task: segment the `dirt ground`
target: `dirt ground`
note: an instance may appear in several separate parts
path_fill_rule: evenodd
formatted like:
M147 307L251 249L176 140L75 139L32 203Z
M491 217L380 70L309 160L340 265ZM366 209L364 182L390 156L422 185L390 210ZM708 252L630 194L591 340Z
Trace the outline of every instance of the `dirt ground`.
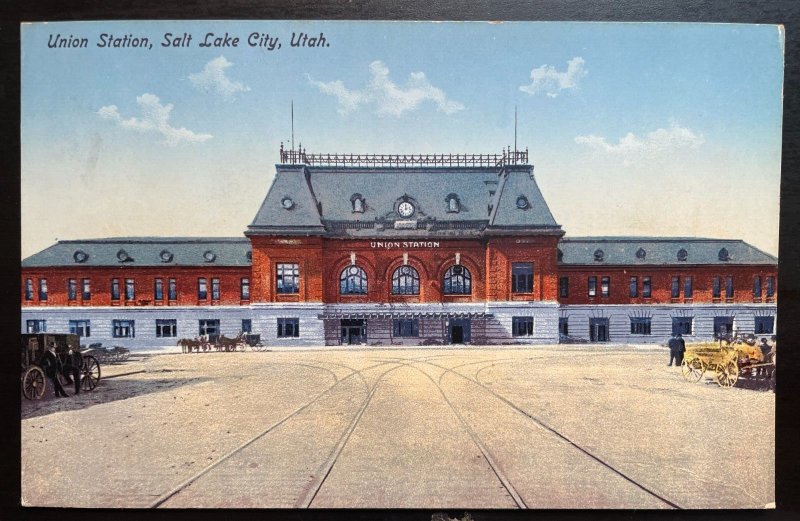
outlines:
M539 346L525 349L377 349L139 355L124 363L102 366L102 381L93 392L56 399L50 387L43 401L22 403L22 501L27 506L111 507L168 507L587 508L763 508L774 500L774 394L760 387L761 381L744 380L733 389L721 389L711 377L696 383L685 382L676 367L667 367L667 349L614 346Z

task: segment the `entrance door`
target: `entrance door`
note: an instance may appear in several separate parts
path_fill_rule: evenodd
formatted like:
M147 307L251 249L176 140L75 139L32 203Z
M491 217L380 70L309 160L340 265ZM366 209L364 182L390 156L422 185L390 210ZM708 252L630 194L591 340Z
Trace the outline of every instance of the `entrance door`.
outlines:
M450 344L468 344L470 341L471 325L469 319L451 319L449 329L449 338Z
M590 340L593 342L607 342L609 339L609 318L590 318Z
M365 320L362 319L358 320L354 320L341 320L342 344L351 345L361 344L366 342L366 327Z

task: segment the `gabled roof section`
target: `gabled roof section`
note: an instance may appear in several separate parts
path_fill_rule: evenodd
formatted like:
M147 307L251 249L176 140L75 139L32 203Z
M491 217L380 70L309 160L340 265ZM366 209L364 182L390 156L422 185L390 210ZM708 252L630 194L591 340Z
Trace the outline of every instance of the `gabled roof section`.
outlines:
M547 228L560 229L560 225L557 224L533 176L533 166L508 166L502 171L493 203L493 208L489 223L491 228Z
M155 267L186 266L210 266L243 267L251 265L250 253L251 247L248 238L140 237L113 238L77 240L63 240L23 260L21 264L23 268L54 267Z
M303 165L278 165L275 178L264 200L253 221L248 227L246 234L251 235L315 235L324 234L325 230L320 220L320 214L315 196L308 179L308 171Z
M740 240L715 239L711 238L665 237L565 237L559 243L558 247L562 254L560 264L565 265L595 266L602 265L764 265L774 266L778 264L778 259Z

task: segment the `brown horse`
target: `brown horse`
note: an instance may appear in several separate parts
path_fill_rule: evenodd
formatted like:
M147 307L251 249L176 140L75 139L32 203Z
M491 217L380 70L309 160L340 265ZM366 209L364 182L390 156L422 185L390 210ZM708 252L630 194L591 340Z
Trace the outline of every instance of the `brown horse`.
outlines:
M222 335L219 337L217 345L219 350L230 351L234 351L238 348L243 350L246 345L244 341L244 332L239 332L235 338L229 338Z
M180 345L182 349L182 353L191 353L193 349L197 352L199 352L202 345L202 342L196 338L192 339L186 338L181 338L177 343L177 345Z

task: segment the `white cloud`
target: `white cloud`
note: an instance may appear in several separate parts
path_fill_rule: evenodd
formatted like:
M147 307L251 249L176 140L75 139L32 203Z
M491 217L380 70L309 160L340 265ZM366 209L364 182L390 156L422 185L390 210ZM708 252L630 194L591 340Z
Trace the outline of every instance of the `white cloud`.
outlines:
M642 138L630 132L618 140L616 144L609 143L606 138L594 135L582 135L575 137L575 143L585 145L594 150L629 159L666 151L672 151L684 148L699 148L705 141L702 135L696 134L691 130L672 123L669 128L660 128L648 133Z
M160 133L164 138L167 145L174 146L181 142L203 142L212 138L212 134L199 134L183 127L177 128L170 125L169 120L173 106L172 104L162 105L158 97L152 94L146 93L137 97L136 100L141 110L141 118L133 117L125 119L121 116L116 105L103 106L96 112L100 117L117 122L121 127L142 132L153 132Z
M223 55L212 60L205 64L203 71L191 74L188 77L191 83L196 87L202 90L215 92L221 95L227 100L232 100L234 95L238 92L245 92L250 90L249 87L240 82L232 81L228 78L225 71L233 65Z
M327 82L317 81L307 75L310 83L318 88L322 93L335 96L339 105L338 111L343 115L354 111L362 105L372 105L376 113L382 115L390 115L398 117L404 113L416 109L425 101L433 101L437 106L437 110L446 114L452 114L464 109L464 105L458 102L448 99L445 93L440 89L431 85L423 72L411 72L405 86L399 86L389 79L389 70L383 62L376 60L370 64L370 80L364 88L359 90L352 90L345 87L342 81L338 80Z
M548 97L557 97L560 91L576 89L580 79L588 74L585 68L585 60L581 57L575 57L567 62L567 68L565 72L559 72L555 67L546 64L531 70L530 76L532 81L530 85L524 85L519 87L520 90L529 94L533 95L544 91Z

